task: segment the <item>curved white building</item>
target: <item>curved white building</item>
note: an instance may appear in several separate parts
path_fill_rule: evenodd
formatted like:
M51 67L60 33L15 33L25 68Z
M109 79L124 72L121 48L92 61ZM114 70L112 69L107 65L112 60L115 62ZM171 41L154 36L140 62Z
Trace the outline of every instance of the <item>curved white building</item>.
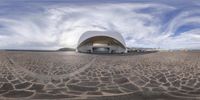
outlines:
M108 31L88 31L84 33L83 33L78 42L77 50L78 52L91 53L125 53L126 51L126 46L123 38L120 33Z

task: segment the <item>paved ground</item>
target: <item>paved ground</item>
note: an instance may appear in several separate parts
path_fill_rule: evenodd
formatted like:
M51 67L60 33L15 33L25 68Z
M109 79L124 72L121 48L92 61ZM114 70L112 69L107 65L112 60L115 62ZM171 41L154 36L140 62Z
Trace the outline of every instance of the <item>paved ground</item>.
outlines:
M200 52L160 52L145 54L119 55L102 55L80 54L69 52L70 53L62 52L28 52L0 51L0 99L20 99L18 100L27 99L72 99L105 100L177 100L200 100Z

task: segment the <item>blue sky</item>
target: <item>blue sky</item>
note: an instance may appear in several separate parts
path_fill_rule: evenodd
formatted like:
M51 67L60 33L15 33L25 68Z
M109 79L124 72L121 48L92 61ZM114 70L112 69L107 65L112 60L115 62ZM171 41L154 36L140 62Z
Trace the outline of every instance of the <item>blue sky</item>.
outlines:
M115 31L121 33L128 47L147 47L169 49L182 49L186 48L193 49L200 49L200 0L97 0L41 0L0 0L0 49L56 49L64 47L76 48L79 37L85 32L90 30L95 31Z

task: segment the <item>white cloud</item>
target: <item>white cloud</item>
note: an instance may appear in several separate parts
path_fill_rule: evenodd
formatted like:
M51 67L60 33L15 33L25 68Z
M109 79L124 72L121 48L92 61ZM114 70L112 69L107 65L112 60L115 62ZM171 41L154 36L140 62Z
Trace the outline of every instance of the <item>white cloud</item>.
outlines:
M191 48L199 47L199 31L195 30L195 29L190 31L181 33L178 37L172 37L175 33L181 26L186 25L190 23L194 23L200 24L200 17L192 15L200 13L198 10L184 11L176 16L171 20L167 23L162 23L165 14L175 10L175 7L163 4L131 3L117 3L111 4L107 4L81 5L72 5L68 4L64 5L48 5L42 6L44 12L33 13L25 15L18 16L14 18L4 18L0 17L0 25L5 26L0 29L0 48L26 48L35 49L39 48L46 49L53 49L63 47L71 47L76 48L78 40L82 33L89 30L107 30L116 31L122 34L125 39L127 46L132 47L136 46L147 47L153 47L174 48ZM150 8L153 11L149 11ZM32 43L35 46L31 46ZM4 34L7 33L7 35Z
M156 18L155 13L143 13L138 11L140 10L150 8L160 8L156 10L161 12L160 13L174 9L173 7L165 5L159 4L139 4L135 3L137 4L103 4L88 6L89 5L85 6L76 7L78 6L60 7L55 6L57 7L49 8L49 13L54 17L50 17L53 18L60 19L57 24L57 25L61 31L61 34L60 43L64 44L67 46L76 47L77 45L78 40L81 34L89 30L109 30L116 31L120 33L124 36L124 38L128 37L132 37L132 39L136 39L137 40L149 37L153 37L158 34L161 26L159 23L159 16L157 17ZM136 44L131 44L130 41L134 41L135 40L131 40L127 41L127 46L133 46Z

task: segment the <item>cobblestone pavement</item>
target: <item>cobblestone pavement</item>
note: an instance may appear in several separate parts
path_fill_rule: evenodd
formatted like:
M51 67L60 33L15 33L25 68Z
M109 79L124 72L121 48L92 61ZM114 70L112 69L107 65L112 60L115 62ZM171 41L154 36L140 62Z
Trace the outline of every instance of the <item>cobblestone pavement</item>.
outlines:
M72 99L105 100L180 100L200 100L200 52L160 52L145 54L121 55L98 55L61 52L24 52L4 51L0 51L0 99L20 99L18 100L27 99Z

